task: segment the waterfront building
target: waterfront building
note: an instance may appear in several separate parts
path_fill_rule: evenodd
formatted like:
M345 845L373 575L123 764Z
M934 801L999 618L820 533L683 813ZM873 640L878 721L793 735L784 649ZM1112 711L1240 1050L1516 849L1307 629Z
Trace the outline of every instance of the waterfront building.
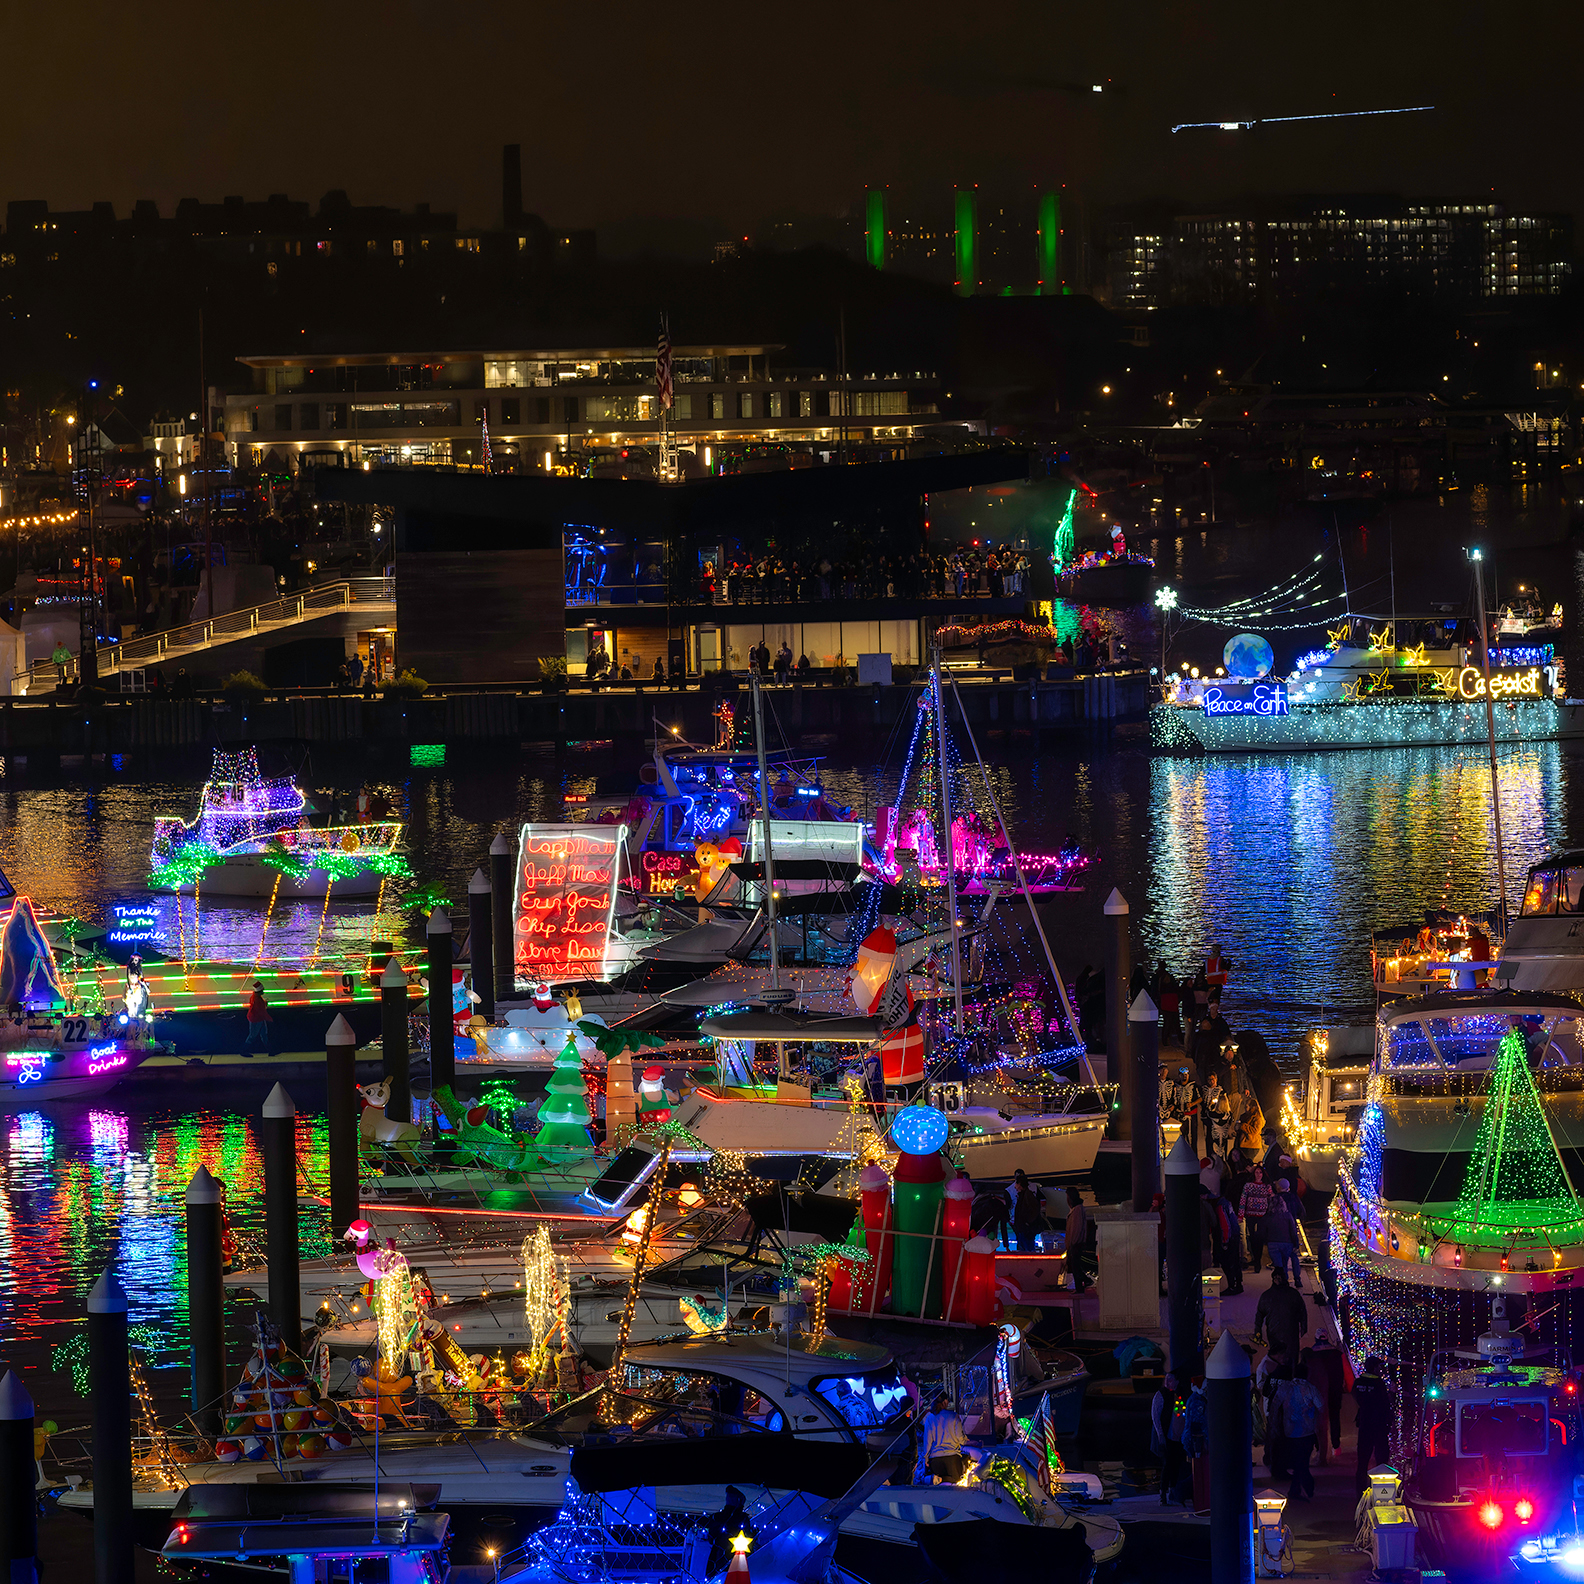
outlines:
M1559 295L1571 277L1572 221L1569 215L1515 212L1492 200L1406 198L1390 194L1327 197L1273 197L1213 211L1185 212L1158 207L1115 212L1105 226L1106 291L1113 309L1145 311L1170 306L1273 306L1311 299L1329 290L1410 289L1449 302Z
M427 466L483 467L487 428L490 472L654 478L660 429L652 346L510 348L246 356L252 388L223 398L227 455L235 465L261 468ZM901 456L920 428L939 422L935 377L925 371L875 371L841 377L831 370L786 368L775 362L781 347L767 344L676 345L671 359L676 403L670 418L683 477L810 465L856 451L875 456Z

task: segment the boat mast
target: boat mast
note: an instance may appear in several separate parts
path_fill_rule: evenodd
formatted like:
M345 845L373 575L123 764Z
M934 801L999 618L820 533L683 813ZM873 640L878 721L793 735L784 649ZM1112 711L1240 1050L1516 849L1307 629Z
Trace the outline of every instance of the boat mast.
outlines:
M766 904L770 939L770 988L772 995L779 999L778 954L775 879L770 822L770 790L768 782L764 738L760 677L756 669L750 672L760 791L759 798L764 836L763 854Z
M1499 891L1498 924L1504 939L1506 934L1507 898L1500 805L1500 793L1495 731L1487 618L1483 577L1483 552L1478 546L1469 552L1475 567L1480 640L1483 675L1491 785L1493 823Z
M946 882L948 893L955 1029L959 1038L963 1033L963 1000L958 908L952 839L952 823L946 750L946 737L941 686L941 650L938 642L933 646L931 678L936 727L939 781L940 785Z
M1055 984L1059 1000L1071 1029L1075 1035L1079 1027L1078 1018L1057 965L1023 870L1020 857L1012 841L986 766L981 755L957 685L954 678L952 684L967 735L983 778L987 795L1003 840L1011 858L1020 888L1031 916ZM1098 1087L1099 1082L1086 1049L1080 1057L1092 1084Z

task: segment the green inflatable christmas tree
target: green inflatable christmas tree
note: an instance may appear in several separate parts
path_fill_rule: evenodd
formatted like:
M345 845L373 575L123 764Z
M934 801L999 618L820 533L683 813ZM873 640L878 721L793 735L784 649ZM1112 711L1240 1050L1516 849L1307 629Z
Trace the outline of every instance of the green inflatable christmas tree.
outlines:
M539 1111L542 1124L535 1142L541 1147L593 1148L593 1140L589 1128L591 1119L587 1101L587 1090L575 1036L571 1034L557 1059L547 1086L547 1098Z

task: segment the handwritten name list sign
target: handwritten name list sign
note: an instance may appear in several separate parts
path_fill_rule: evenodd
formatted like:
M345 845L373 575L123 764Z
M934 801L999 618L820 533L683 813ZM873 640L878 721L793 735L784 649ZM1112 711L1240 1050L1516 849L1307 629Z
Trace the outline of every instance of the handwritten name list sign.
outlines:
M514 957L517 974L543 981L602 977L605 969L620 852L626 837L626 826L526 825L522 829L518 861L514 919Z

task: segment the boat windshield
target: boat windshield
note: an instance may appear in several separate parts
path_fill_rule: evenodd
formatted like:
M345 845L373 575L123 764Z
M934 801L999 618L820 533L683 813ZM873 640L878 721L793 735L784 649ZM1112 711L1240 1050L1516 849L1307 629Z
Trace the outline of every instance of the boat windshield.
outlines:
M1579 1018L1516 1011L1508 1012L1472 1012L1465 1014L1425 1014L1389 1022L1382 1031L1380 1065L1383 1072L1432 1071L1476 1071L1491 1068L1502 1040L1515 1030L1524 1038L1532 1067L1548 1068L1584 1064L1584 1045Z
M1458 1406L1458 1455L1466 1457L1488 1455L1537 1456L1546 1454L1548 1442L1549 1403L1547 1397L1464 1402Z
M848 1425L855 1429L879 1428L908 1408L910 1399L896 1366L891 1366L857 1375L845 1375L820 1378L811 1383L813 1391L831 1405Z
M1521 909L1521 917L1537 917L1557 914L1574 915L1584 911L1584 867L1552 868L1532 871Z

